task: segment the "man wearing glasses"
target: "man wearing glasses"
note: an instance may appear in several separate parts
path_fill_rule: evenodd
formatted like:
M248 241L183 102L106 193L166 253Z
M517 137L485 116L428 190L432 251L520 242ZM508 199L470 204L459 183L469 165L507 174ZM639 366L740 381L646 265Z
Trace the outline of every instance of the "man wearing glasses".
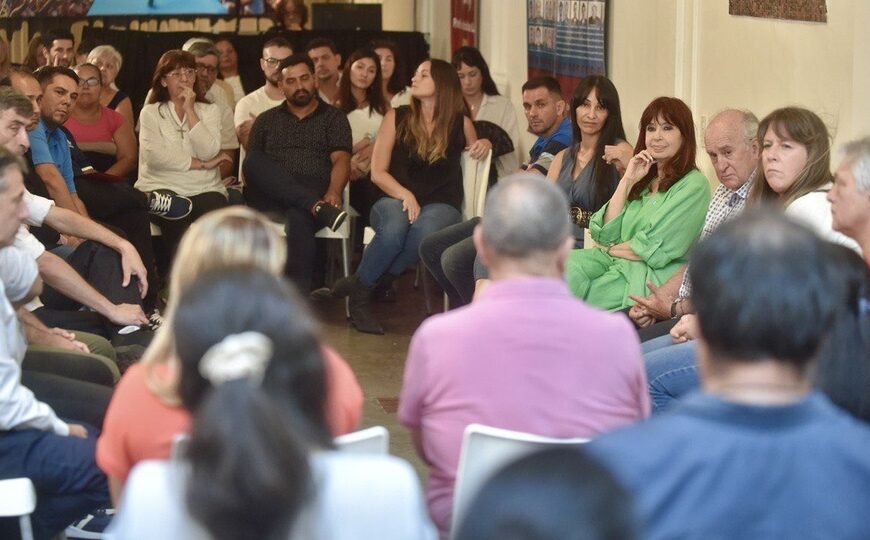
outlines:
M217 79L219 58L219 50L209 41L196 41L185 49L195 57L197 83L203 91L207 100L217 105L220 112L221 122L221 151L234 158L232 162L226 161L220 165L221 178L228 179L234 176L237 169L236 152L239 147L239 141L236 136L233 121L233 111L225 90L220 86L215 84Z

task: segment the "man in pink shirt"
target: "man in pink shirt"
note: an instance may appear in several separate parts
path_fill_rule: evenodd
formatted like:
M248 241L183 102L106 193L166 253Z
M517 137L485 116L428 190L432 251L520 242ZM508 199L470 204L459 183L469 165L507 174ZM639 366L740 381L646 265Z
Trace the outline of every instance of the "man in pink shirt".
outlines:
M560 189L537 176L522 174L501 181L488 197L485 216L474 232L474 245L490 272L492 283L473 304L429 319L417 331L410 346L399 407L399 420L411 430L419 453L430 466L427 497L431 516L443 534L449 529L454 481L465 427L471 422L558 438L589 437L637 421L649 415L650 405L638 339L631 323L624 316L593 309L571 295L563 280L565 261L573 246L567 201Z

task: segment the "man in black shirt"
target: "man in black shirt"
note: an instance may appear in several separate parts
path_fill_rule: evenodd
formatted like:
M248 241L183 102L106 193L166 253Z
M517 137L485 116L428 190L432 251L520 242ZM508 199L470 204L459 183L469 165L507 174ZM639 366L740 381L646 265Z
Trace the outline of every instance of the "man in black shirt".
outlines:
M304 294L310 290L315 244L314 235L319 228L326 227L336 230L348 215L341 208L343 190L349 178L352 143L351 130L345 114L316 97L313 63L306 54L293 54L278 64L282 79L281 87L287 99L284 103L259 115L251 128L243 171L246 179L245 196L251 206L261 211L286 217L286 232L288 252L287 272Z

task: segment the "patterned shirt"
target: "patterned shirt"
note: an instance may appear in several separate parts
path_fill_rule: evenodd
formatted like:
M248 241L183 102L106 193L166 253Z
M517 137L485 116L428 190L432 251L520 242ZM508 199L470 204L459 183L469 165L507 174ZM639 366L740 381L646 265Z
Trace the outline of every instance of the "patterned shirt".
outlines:
M715 191L711 200L700 237L702 240L722 224L736 216L744 209L747 196L756 174L757 168L750 175L748 180L739 188L735 191L721 184ZM688 298L691 294L691 285L687 268L683 275L679 291L679 299Z
M352 141L351 130L346 115L336 108L318 100L318 105L312 113L300 119L288 110L285 100L283 105L268 110L258 115L251 129L248 144L248 151L261 150L268 157L281 165L290 173L317 178L328 183L332 169L331 152L339 150L350 153L352 149Z

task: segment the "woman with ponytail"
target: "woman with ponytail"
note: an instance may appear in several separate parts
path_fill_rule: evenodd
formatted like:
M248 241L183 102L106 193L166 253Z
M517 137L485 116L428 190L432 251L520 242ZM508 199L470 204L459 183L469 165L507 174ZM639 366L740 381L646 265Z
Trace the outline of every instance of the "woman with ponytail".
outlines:
M232 206L206 215L193 224L181 240L170 282L171 294L163 323L140 363L129 368L118 384L108 409L96 453L97 464L108 476L113 499L117 502L124 483L134 465L144 459L168 459L173 439L190 428L190 413L183 407L179 382L181 368L174 350L177 346L172 323L178 303L178 293L207 272L230 267L254 267L275 275L282 274L286 257L285 244L265 217L252 209L242 206ZM327 399L323 413L332 435L340 435L355 429L361 416L363 399L361 390L351 369L331 347L321 345L327 373Z
M322 410L326 398L325 373L315 324L288 283L266 272L251 268L233 268L206 274L183 291L172 325L181 372L179 389L183 405L194 414L194 425L185 457L173 462L144 461L133 472L112 530L116 538L306 539L333 539L368 538L412 540L435 537L425 512L416 474L405 461L385 455L334 452Z

